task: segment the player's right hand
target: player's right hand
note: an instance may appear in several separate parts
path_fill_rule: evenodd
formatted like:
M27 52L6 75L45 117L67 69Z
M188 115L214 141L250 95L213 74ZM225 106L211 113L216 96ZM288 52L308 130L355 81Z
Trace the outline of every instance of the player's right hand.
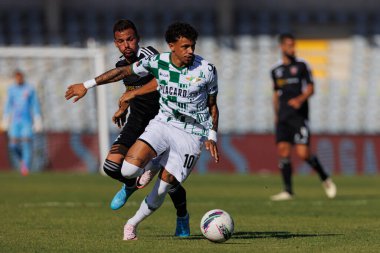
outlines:
M214 159L217 164L219 161L219 154L216 142L212 140L206 140L205 143L205 147L207 151L208 149L211 155Z
M68 100L74 97L74 103L78 101L80 99L86 95L87 91L87 89L85 88L83 83L78 83L80 84L74 84L69 86L66 91L65 96L66 100Z
M113 123L116 124L120 129L123 126L126 121L126 116L128 111L129 103L122 103L124 104L120 105L118 111L117 110L112 118Z

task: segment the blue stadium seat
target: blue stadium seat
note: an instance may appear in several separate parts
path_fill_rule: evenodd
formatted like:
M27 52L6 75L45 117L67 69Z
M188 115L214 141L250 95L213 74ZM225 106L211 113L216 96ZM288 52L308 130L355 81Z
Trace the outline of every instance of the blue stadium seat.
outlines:
M26 13L26 18L27 26L29 41L31 45L40 45L44 44L42 22L42 17L41 13L37 10L31 10Z
M13 45L20 45L24 44L23 31L22 27L21 12L19 11L15 11L13 12L8 12L6 16L7 18L6 22L9 30L10 40L10 44Z

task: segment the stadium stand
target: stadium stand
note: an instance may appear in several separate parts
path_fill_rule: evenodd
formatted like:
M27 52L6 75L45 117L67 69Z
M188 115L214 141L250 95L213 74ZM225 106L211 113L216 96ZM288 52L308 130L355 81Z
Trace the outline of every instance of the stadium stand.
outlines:
M219 101L221 110L220 130L225 133L235 132L239 133L250 132L263 133L272 131L273 121L271 102L272 86L268 71L279 57L276 36L279 32L299 32L301 27L325 26L329 32L328 26L344 27L343 31L350 31L349 36L343 37L323 33L323 29L317 30L320 34L310 37L314 29L300 34L301 39L298 45L299 55L307 60L312 66L317 85L316 94L311 101L314 106L311 112L312 128L314 132L335 133L377 133L380 128L380 96L378 86L380 75L377 70L380 66L380 19L377 15L358 13L313 11L296 14L289 12L252 12L244 11L236 12L232 36L222 36L215 21L215 13L191 12L169 14L149 9L142 15L138 12L129 17L138 23L142 37L142 45L152 45L161 51L167 50L162 32L171 21L181 18L192 23L199 29L200 35L197 52L216 64L219 71L220 87ZM119 55L113 45L111 28L116 19L122 17L119 12L87 12L63 11L60 33L48 34L42 11L22 9L18 11L2 12L0 16L0 46L64 46L85 47L90 39L106 50L106 68L112 68ZM7 76L15 65L26 70L32 83L36 84L41 92L42 102L49 130L62 131L70 127L79 130L93 131L95 126L87 121L97 121L95 116L85 117L73 122L71 121L83 112L84 105L93 105L95 98L88 99L68 118L58 118L64 108L55 106L56 101L64 102L61 97L64 89L62 86L73 81L86 80L91 72L91 64L83 59L67 60L61 59L35 60L0 57L0 76ZM108 94L108 101L115 101L122 90L122 85L113 85ZM109 105L108 112L113 113L115 105ZM46 73L49 73L49 80L45 80ZM62 80L58 84L51 80Z

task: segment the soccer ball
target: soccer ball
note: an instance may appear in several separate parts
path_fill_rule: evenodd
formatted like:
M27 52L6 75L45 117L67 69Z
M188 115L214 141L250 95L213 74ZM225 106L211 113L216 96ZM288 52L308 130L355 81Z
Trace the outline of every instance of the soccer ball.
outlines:
M200 227L202 234L209 240L213 242L219 243L224 242L231 238L234 230L234 223L232 218L226 211L219 209L209 210L201 219Z

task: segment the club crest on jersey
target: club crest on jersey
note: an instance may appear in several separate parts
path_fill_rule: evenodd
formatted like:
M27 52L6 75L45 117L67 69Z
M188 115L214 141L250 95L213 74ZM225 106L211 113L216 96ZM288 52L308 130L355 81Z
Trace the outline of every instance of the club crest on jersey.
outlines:
M290 70L291 75L296 75L298 72L298 67L296 66L292 66L291 65Z
M186 77L186 81L187 80L191 83L189 84L193 84L197 82L201 81L201 79L197 77Z
M279 78L283 76L283 68L280 68L276 69L274 75L275 73L276 78Z

